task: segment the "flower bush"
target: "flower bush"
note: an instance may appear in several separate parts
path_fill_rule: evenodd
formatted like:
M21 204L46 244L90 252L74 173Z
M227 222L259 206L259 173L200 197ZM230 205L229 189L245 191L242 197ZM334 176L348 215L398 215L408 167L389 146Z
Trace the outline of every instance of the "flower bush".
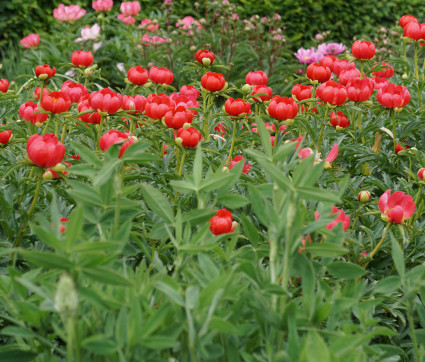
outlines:
M383 51L372 40L360 39L350 44L323 42L326 32L314 38L322 43L311 50L287 51L280 15L241 22L228 1L213 4L203 19L190 16L172 19L173 2L163 2L164 17L151 20L138 1L115 3L97 0L89 7L60 4L54 12L57 31L24 38L21 44L25 50L22 66L30 66L30 73L13 79L1 74L0 111L0 322L0 360L132 361L137 360L309 361L358 360L423 360L425 356L425 259L423 171L425 167L422 94L425 83L419 22L413 16L403 17L394 29L390 51ZM219 4L224 10L218 17Z

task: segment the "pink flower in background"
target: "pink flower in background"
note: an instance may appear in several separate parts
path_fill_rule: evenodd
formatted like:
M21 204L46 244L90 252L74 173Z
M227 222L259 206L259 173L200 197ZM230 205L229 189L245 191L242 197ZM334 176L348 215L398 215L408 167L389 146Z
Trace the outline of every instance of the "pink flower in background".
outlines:
M228 167L230 169L231 169L237 164L243 160L244 160L244 165L242 171L245 174L249 173L251 167L251 163L249 162L247 163L244 159L242 155L238 155L233 158Z
M237 13L233 13L231 17L231 19L236 21L239 20L239 17Z
M40 37L38 34L32 33L21 39L20 42L23 47L27 49L32 48L36 48L40 43Z
M113 0L97 0L92 2L92 7L95 11L99 12L108 11L113 7Z
M131 16L127 16L123 14L120 14L116 17L120 20L126 24L126 25L135 24L136 20L135 18Z
M130 1L128 2L122 2L120 8L121 13L124 15L129 16L136 15L140 12L141 8L139 2L137 1Z
M201 24L191 16L187 16L182 19L179 19L176 24L176 27L186 30L192 28L197 28L199 31L202 27Z
M80 42L90 40L94 40L100 36L100 32L101 28L100 27L98 24L95 24L91 27L87 25L82 29L81 30L81 38L78 38L74 41L76 42Z
M159 24L155 23L153 23L151 19L143 19L140 24L139 27L144 28L146 28L147 31L154 32L157 30L158 30Z
M145 45L156 44L166 43L170 41L170 39L168 38L163 38L155 35L151 37L150 38L146 32L143 37L139 40Z
M307 49L301 48L293 55L302 63L310 64L314 62L319 62L324 56L324 54L318 51L314 48Z
M325 55L337 55L341 53L346 49L345 45L344 45L340 43L323 43L318 46L318 52L320 52L324 54Z
M64 4L60 4L57 9L53 9L53 16L58 20L63 21L74 22L79 19L86 14L86 10L82 9L79 5L73 5L65 6Z
M349 217L345 214L343 210L339 209L335 206L333 206L330 215L337 215L337 216L334 221L333 221L327 225L326 226L327 229L332 230L338 223L342 223L344 231L345 231L349 228L350 222L350 221ZM314 214L317 221L320 219L320 215L316 210Z

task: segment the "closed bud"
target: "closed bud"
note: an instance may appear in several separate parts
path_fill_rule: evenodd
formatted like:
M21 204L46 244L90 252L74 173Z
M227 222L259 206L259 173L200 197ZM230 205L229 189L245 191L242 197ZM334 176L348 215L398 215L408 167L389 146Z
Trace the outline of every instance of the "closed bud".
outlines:
M418 172L417 174L418 178L420 178L422 181L424 178L424 176L425 168L421 168Z
M182 147L183 139L181 137L177 137L175 140L176 145L180 147Z
M84 71L84 77L88 78L92 76L92 72L91 68L86 68Z
M207 67L211 65L211 59L207 58L203 58L202 60L202 64Z
M59 163L53 167L51 167L52 170L56 172L61 172L65 170L66 168L66 166L64 164L60 163Z
M45 171L42 176L43 179L46 180L53 180L54 178L53 173L50 171Z
M252 90L252 86L248 84L245 84L241 89L243 94L245 95L250 94Z
M227 167L223 167L222 172L223 173L229 173L229 168Z
M381 214L381 218L384 222L388 222L389 221L389 217L387 215L383 214Z
M369 191L363 190L364 191L360 191L358 195L358 201L361 203L367 203L371 200L371 196Z
M403 79L407 79L408 77L407 73L403 73L402 78Z
M74 282L69 274L63 274L60 278L57 284L54 303L56 309L62 316L66 317L76 315L78 306L78 295L75 286Z
M134 84L126 77L124 80L125 83L130 85Z
M46 80L48 77L48 75L46 74L41 74L37 77L41 80Z
M187 129L191 127L191 124L189 123L184 123L183 126L184 129Z

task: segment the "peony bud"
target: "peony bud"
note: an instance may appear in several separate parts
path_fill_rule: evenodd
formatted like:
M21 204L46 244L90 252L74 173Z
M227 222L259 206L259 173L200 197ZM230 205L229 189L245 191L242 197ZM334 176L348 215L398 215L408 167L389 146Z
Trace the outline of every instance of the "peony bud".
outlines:
M359 202L363 204L366 203L367 203L371 200L371 196L369 191L364 190L359 192L358 197Z

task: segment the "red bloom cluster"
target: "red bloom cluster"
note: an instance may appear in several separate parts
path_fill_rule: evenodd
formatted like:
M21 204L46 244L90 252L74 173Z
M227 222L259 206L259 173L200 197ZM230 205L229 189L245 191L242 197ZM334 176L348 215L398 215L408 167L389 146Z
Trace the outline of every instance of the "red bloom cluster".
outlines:
M129 136L129 132L121 132L117 130L111 130L102 135L99 141L100 150L104 151L108 150L113 144L123 143L119 150L119 157L120 159L128 147L134 144L134 139Z
M234 226L233 228L233 217L231 213L226 209L221 209L209 220L210 226L210 231L215 235L219 235L233 232L235 228Z

